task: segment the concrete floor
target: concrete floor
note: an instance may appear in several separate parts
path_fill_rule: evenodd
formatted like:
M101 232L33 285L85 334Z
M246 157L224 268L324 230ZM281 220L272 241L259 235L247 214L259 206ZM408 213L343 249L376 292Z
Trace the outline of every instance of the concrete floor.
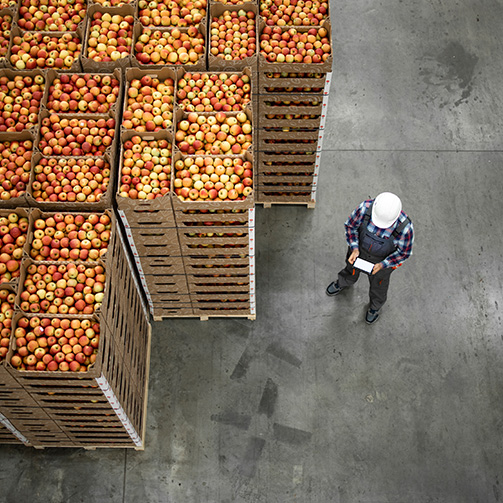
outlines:
M257 210L257 320L172 320L154 324L146 451L31 450L11 447L0 447L0 501L198 503L484 503L503 501L503 373L501 196L503 159L501 78L503 74L502 2L497 0L438 0L431 2L357 0L332 3L335 65L316 210L296 206ZM388 189L399 194L417 229L414 257L393 274L388 302L377 325L370 327L363 322L368 292L365 278L335 300L323 292L342 266L345 247L342 222L362 199Z

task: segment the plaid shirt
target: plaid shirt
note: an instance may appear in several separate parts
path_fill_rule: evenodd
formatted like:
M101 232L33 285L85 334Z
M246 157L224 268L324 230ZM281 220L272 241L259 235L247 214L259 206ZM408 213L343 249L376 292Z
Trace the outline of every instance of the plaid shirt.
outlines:
M412 248L414 237L413 225L410 222L404 229L402 233L393 241L396 247L396 251L387 257L381 262L384 268L393 267L397 267L412 255ZM374 200L372 199L363 202L354 210L345 223L346 239L351 249L355 249L359 248L359 229L364 219L366 210ZM408 216L402 211L397 221L391 227L384 229L375 226L370 219L367 229L371 232L375 234L379 237L384 237L389 238L397 226L399 222L403 222Z

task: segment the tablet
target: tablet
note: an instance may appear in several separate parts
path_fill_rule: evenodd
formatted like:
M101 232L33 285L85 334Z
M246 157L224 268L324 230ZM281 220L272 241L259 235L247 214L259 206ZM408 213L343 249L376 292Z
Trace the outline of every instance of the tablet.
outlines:
M359 258L356 258L355 262L354 263L354 267L355 267L361 270L370 274L372 271L375 264L372 263Z

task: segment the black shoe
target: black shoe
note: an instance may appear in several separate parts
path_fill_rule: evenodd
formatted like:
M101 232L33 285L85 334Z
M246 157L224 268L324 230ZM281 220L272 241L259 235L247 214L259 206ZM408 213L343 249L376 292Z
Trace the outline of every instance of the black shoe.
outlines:
M378 320L379 316L379 310L370 309L370 307L367 311L365 318L366 323L371 325L372 324L373 324Z
M338 282L333 282L327 287L326 292L328 296L335 296L339 294L344 288L339 286Z

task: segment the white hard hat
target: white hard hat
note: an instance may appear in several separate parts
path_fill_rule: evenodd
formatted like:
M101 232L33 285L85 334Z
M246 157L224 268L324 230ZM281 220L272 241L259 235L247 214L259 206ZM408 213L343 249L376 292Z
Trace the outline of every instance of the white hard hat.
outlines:
M398 218L401 212L402 206L400 198L394 194L389 192L383 192L376 197L373 204L371 219L374 224L375 225L380 228L385 229L392 226Z

